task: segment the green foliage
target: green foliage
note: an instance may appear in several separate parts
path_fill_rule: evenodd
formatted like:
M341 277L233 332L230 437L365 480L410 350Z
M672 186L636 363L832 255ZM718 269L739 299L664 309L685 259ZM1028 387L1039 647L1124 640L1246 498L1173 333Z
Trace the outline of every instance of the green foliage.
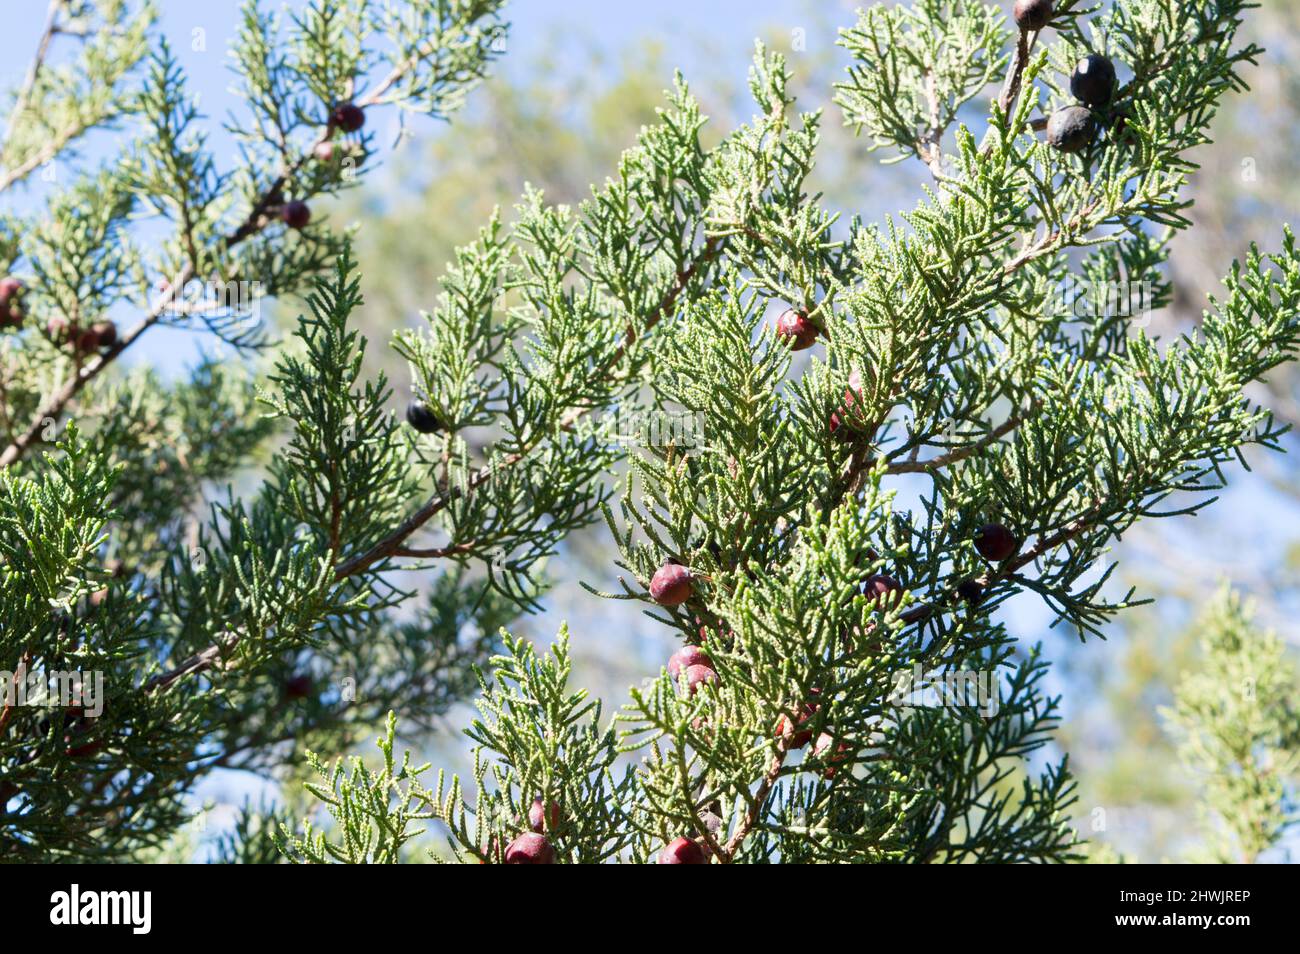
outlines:
M418 806L428 801L418 781L429 765L412 766L408 752L398 766L394 758L395 718L390 712L385 735L376 740L383 759L382 767L376 771L367 769L360 758L353 758L346 773L341 759L327 768L314 753L307 753L308 761L323 781L307 784L308 790L325 804L335 822L336 840L306 821L304 835L296 836L285 826L274 837L279 849L294 863L348 863L355 864L394 863L402 860L404 846L423 831L411 825L433 816Z
M1005 599L1030 591L1082 635L1098 635L1135 596L1107 593L1106 548L1139 519L1198 510L1249 446L1275 447L1280 428L1243 395L1300 346L1300 261L1290 232L1272 258L1254 252L1233 269L1198 334L1159 343L1119 305L1084 315L1057 300L1073 276L1103 287L1150 283L1152 305L1170 298L1161 273L1172 235L1187 225L1182 189L1214 109L1258 50L1234 40L1243 2L1194 9L1170 0L1124 0L1099 13L1064 2L1054 39L1038 54L990 8L964 2L867 9L843 40L856 62L838 93L847 123L928 165L935 182L912 209L879 225L839 224L808 186L820 143L820 114L796 112L784 59L758 44L750 77L754 119L705 147L703 110L682 77L609 178L578 206L552 204L528 187L508 223L496 215L457 256L420 326L396 336L413 390L444 426L416 437L392 417L388 379L364 375L366 343L354 326L362 289L347 239L318 216L296 231L281 220L283 204L341 192L373 149L373 132L340 136L329 115L341 102L445 114L481 76L500 36L496 2L409 2L401 18L372 5L318 0L284 23L249 3L234 53L248 109L232 122L246 152L238 170L219 170L177 60L157 43L140 84L141 136L121 160L55 196L38 226L5 225L40 320L133 303L145 314L111 349L83 355L28 327L5 342L12 408L4 466L4 653L66 663L50 603L72 618L72 662L102 665L115 682L105 716L86 726L12 715L25 730L2 741L7 836L25 857L132 858L160 843L181 824L180 795L214 767L280 769L306 747L331 824L279 825L276 846L297 863L410 861L427 819L440 821L458 860L503 861L537 797L560 810L545 832L561 862L645 861L675 837L694 838L718 863L1068 861L1082 856L1067 817L1075 793L1065 759L1045 750L1058 722L1038 652L1021 649L996 614ZM617 544L621 598L708 651L717 679L694 690L664 673L634 688L613 719L570 679L567 630L549 655L499 630L539 602L543 567L567 535L603 516ZM157 322L207 328L244 351L265 344L254 322L227 301L208 307L180 297L190 276L259 281L262 295L311 289L291 343L276 352L255 415L241 376L204 366L163 408L143 399L121 420L95 404L116 393L97 376ZM1058 153L1034 134L1064 94L1052 71L1092 48L1128 57L1133 76L1096 116L1096 140L1079 154ZM481 675L472 789L395 757L396 716L421 729L470 688L465 673L491 655L492 679ZM798 308L823 332L810 356L796 359L766 317ZM69 440L39 461L25 454L72 407L106 444ZM673 608L655 604L647 583L670 560L690 569L691 597ZM324 763L388 713L379 765ZM265 860L265 823L249 815L218 858ZM167 220L169 234L147 254L123 238L138 210ZM1004 66L1008 76L978 136L963 109ZM980 526L1006 525L1016 551L996 561L980 555ZM260 477L238 470L274 434L281 441ZM109 477L137 448L157 471ZM168 456L161 437L181 423L194 434ZM108 569L111 539L139 565ZM88 212L74 200L94 187L109 199ZM67 772L64 760L88 756L90 772Z
M1059 308L1058 294L1076 266L1091 283L1150 283L1145 308L1169 299L1159 274L1170 234L1186 225L1180 192L1216 102L1239 84L1235 70L1259 51L1232 43L1243 3L1197 11L1157 0L1135 0L1088 21L1069 3L1051 50L1033 56L1024 36L1008 58L994 11L969 5L920 4L907 11L868 10L845 42L860 61L840 94L850 122L927 161L936 186L902 221L832 235L834 220L803 187L817 148L817 115L790 118L784 62L759 48L750 82L761 116L717 147L698 182L642 139L642 147L702 210L709 282L684 284L652 337L638 331L628 364L649 369L645 404L623 395L617 407L680 414L694 426L632 454L621 513L604 508L628 575L617 598L652 603L645 584L669 560L691 568L694 592L684 605L654 614L690 643L705 643L719 681L692 694L666 677L634 690L618 718L620 749L641 757L633 775L613 783L604 764L537 734L550 705L586 717L585 696L558 687L564 661L503 660L497 678L519 690L484 689L493 720L470 731L480 747L472 798L455 782L437 799L458 855L490 859L525 827L522 812L547 772L606 781L608 825L585 814L571 824L594 825L580 847L564 829L552 838L560 860L641 859L681 834L697 840L716 861L1063 861L1081 857L1065 815L1074 793L1065 763L1031 765L1056 725L1056 701L1041 696L1042 661L1013 659L1013 640L991 612L1014 593L1034 591L1074 630L1095 635L1134 598L1105 594L1107 546L1140 518L1193 512L1209 500L1168 501L1221 487L1226 463L1251 444L1273 447L1280 430L1241 394L1297 349L1296 249L1289 232L1275 257L1254 254L1232 271L1200 334L1161 346L1142 332L1142 312ZM1048 69L1122 31L1136 72L1098 118L1097 141L1080 156L1061 154L1034 138L1034 113L1062 102ZM825 351L798 365L763 323L772 298L800 307L824 330ZM986 677L997 705L983 711L953 698L921 706L899 701L913 676ZM965 125L946 141L945 128L1000 63L1010 71L981 143ZM555 316L593 298L580 279L558 291L570 268L554 255L528 275L528 283L557 289L532 305ZM1018 551L1001 562L980 559L973 544L978 526L995 521L1012 528ZM882 570L902 582L898 602L867 597L860 584ZM442 408L435 353L421 354L410 335L403 343ZM563 249L574 232L565 209L545 210L549 248ZM806 713L816 744L804 753L787 727ZM894 489L909 475L918 510L896 510ZM679 91L671 134L693 126ZM605 253L621 275L638 270L639 259ZM552 371L551 392L582 407ZM506 411L507 448L525 450ZM523 212L526 226L539 219L535 200ZM892 95L864 86L880 77ZM871 115L897 107L917 116Z
M334 105L350 99L370 117L388 104L445 119L485 73L504 36L499 0L313 3L297 9L287 42L275 32L279 19L250 2L232 52L246 106L229 119L242 148L232 169L216 154L181 61L155 32L149 3L56 1L0 142L1 192L57 160L60 175L42 178L39 208L0 223L0 271L25 285L22 320L0 335L0 571L3 575L0 667L36 677L103 676L102 712L59 699L7 705L0 716L0 837L10 860L112 861L166 856L187 819L184 796L214 768L283 773L301 746L343 750L402 699L412 725L427 726L473 686L468 666L485 660L516 610L459 567L433 580L419 608L396 616L383 611L409 593L362 571L339 573L334 563L392 529L421 480L406 458L413 450L383 407L387 385L358 381L364 343L345 324L359 297L346 241L317 210L308 228L292 232L280 219L285 202L330 197L359 180L374 134L341 135L327 120ZM142 369L117 375L116 357L159 324L211 332L251 362L209 356L171 381ZM279 351L258 398L254 385L270 342L258 319L259 298L311 288L296 347ZM71 148L91 128L112 129L117 152L94 168L78 161ZM93 323L134 313L111 345L82 346L80 333ZM264 481L249 472L287 425L289 432ZM228 857L267 858L265 844L219 848Z

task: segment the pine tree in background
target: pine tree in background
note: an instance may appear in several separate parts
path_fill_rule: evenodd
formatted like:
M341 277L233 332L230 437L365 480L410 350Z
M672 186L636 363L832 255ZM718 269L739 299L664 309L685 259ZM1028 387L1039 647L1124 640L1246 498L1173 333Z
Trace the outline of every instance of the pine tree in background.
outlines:
M1202 806L1208 838L1198 860L1225 863L1252 863L1281 843L1286 832L1297 823L1297 786L1300 782L1300 714L1293 704L1298 683L1296 667L1287 659L1283 642L1274 634L1255 630L1252 609L1225 587L1210 604L1197 624L1201 633L1199 669L1184 674L1177 687L1175 706L1164 714L1179 741L1183 762L1205 792Z
M446 706L512 614L538 606L540 564L570 531L604 517L620 549L621 593L681 634L684 647L609 720L600 704L568 686L567 633L546 656L511 636L481 681L472 790L395 756L397 719L388 718L378 769L311 759L332 825L295 831L280 818L249 816L219 853L226 860L267 860L266 831L293 861L407 861L428 822L443 823L456 858L494 862L1065 861L1080 854L1067 817L1072 784L1064 762L1031 762L1057 722L1038 652L1021 650L994 613L1014 593L1034 592L1079 632L1097 635L1128 604L1104 595L1106 547L1138 519L1197 509L1169 496L1210 492L1249 445L1272 446L1279 430L1241 392L1292 356L1300 336L1300 268L1289 232L1278 255L1234 266L1199 335L1156 347L1125 308L1062 309L1058 294L1071 275L1092 291L1142 285L1148 306L1169 299L1160 271L1172 235L1186 225L1180 191L1214 109L1258 51L1233 41L1245 4L1129 0L1104 11L1069 1L1018 3L1012 28L995 8L961 1L869 8L841 40L856 62L836 96L849 124L932 171L935 185L908 215L843 235L804 184L815 159L820 114L793 112L784 60L759 46L750 78L758 116L707 150L699 140L704 118L683 80L607 182L577 209L525 194L509 227L495 218L455 258L424 328L396 336L414 391L404 423L385 412L389 385L360 375L366 344L348 324L364 289L344 240L319 224L308 201L346 185L369 150L364 114L389 100L441 115L481 73L498 32L492 3L409 3L425 18L382 20L397 49L385 74L360 42L369 8L318 2L279 39L270 19L250 7L236 50L251 114L243 173L218 174L170 51L137 44L143 91L122 101L146 132L121 162L54 196L46 213L8 226L6 384L11 431L0 492L5 661L37 671L104 671L104 709L7 707L0 759L7 791L4 836L23 857L129 858L166 839L184 819L179 797L209 768L293 765L299 747L338 751L387 709L418 726ZM176 301L191 276L256 280L272 295L310 288L307 310L252 406L236 372L209 363L182 386L98 377L118 353L159 320L199 323L243 350L266 346L243 316ZM283 439L255 495L216 494L211 520L194 520L205 486L224 482L274 430ZM144 210L173 222L176 236L150 253L127 241L127 219ZM139 326L118 335L101 315L168 275ZM1002 76L984 134L954 127L958 110ZM616 503L605 476L626 458L626 487ZM434 587L417 614L414 587L433 569Z
M474 685L467 664L483 658L516 610L448 572L434 583L421 610L398 620L381 615L393 597L369 593L365 581L331 577L328 553L390 511L411 479L394 476L394 426L373 416L385 386L350 391L345 350L355 344L326 320L303 336L310 367L286 358L272 392L259 402L248 362L208 359L174 384L141 369L119 374L116 358L157 325L208 330L246 356L268 344L256 314L261 295L287 295L330 273L347 239L323 221L321 201L360 181L376 148L372 118L399 109L444 118L458 107L504 43L499 0L420 0L399 4L324 0L279 15L246 3L230 63L244 107L226 123L239 152L218 156L178 57L158 35L153 5L53 0L32 67L17 92L0 151L5 191L53 169L46 207L0 220L0 290L5 318L0 360L4 407L0 486L0 665L10 677L0 722L0 834L7 860L112 860L136 857L169 839L191 814L181 797L215 767L273 770L293 761L299 743L334 752L397 706L425 725ZM281 411L308 433L275 462L262 490L245 503L217 489L250 463L274 431ZM94 165L72 153L85 132L109 128L118 153ZM344 444L342 414L367 414L365 444ZM108 312L134 318L119 331Z

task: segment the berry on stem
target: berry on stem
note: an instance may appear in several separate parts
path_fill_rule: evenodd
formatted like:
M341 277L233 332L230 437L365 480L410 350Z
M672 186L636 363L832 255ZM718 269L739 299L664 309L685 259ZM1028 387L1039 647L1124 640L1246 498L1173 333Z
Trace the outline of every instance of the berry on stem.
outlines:
M798 727L803 725L813 718L820 708L820 704L806 702L801 705L793 726L794 730L789 743L789 748L796 749L806 746L812 739L812 730L798 730ZM774 737L778 739L784 737L787 731L791 726L784 713L779 716L775 726ZM818 690L813 688L812 693L817 694Z
M811 321L803 312L792 309L788 309L777 318L776 325L777 338L791 342L791 350L797 351L807 349L813 345L820 333L819 327Z
M1109 102L1113 94L1116 83L1116 73L1113 63L1107 57L1097 54L1090 54L1079 61L1071 75L1070 84L1071 93L1082 103L1090 107L1100 107Z
M331 111L330 124L346 133L355 132L362 128L365 122L365 114L362 108L349 101L339 104Z
M862 592L876 608L890 609L898 605L902 595L902 585L894 578L886 574L881 573L872 575L863 583Z
M676 563L666 563L656 571L650 582L649 591L653 600L663 606L675 607L683 603L693 595L694 574L686 567Z
M313 685L310 675L306 674L297 674L285 680L283 690L285 697L292 700L303 699L310 695Z
M660 853L658 857L658 864L708 864L708 859L703 847L693 840L683 837L679 837L668 844Z
M853 419L852 409L856 403L864 397L860 373L856 369L849 374L848 385L844 393L844 404L830 415L829 430L831 434L842 440L853 440L858 430Z
M22 302L22 297L25 290L25 284L20 280L13 277L6 277L0 280L0 328L8 325L17 326L21 324L25 314Z
M685 675L688 695L694 695L701 685L706 684L716 685L719 681L717 673L709 666L698 664L688 666L685 670Z
M1047 123L1046 132L1047 142L1060 152L1069 153L1077 152L1089 145L1095 133L1095 122L1091 111L1087 107L1075 105L1061 108L1053 112Z
M72 331L72 325L64 315L54 315L47 320L46 330L48 335L54 343L61 345L67 342Z
M978 605L983 601L984 595L984 588L975 580L971 579L967 579L958 584L956 591L959 597L972 605Z
M406 419L409 425L417 431L424 434L434 433L442 429L442 424L437 416L428 405L420 401L411 401L406 411Z
M541 833L546 829L555 830L559 826L561 819L561 811L559 805L552 800L548 806L544 807L542 798L537 796L528 812L529 827L536 833Z
M812 752L813 757L823 757L828 764L822 775L827 779L833 778L837 772L836 765L845 761L852 751L852 747L845 742L835 743L834 738L828 733L824 732L819 735ZM834 752L827 757L826 753L834 746Z
M329 141L322 141L314 146L313 153L316 159L321 162L328 163L334 160L336 149L334 143Z
M306 202L299 200L294 200L286 203L281 207L280 216L283 222L291 228L298 230L305 228L311 220L311 211Z
M668 660L667 669L670 676L676 680L680 673L694 665L700 665L712 669L714 664L708 654L700 647L693 645L687 645L673 653Z
M548 840L541 834L534 832L525 832L516 837L506 848L504 860L506 864L555 864L555 852Z
M1016 24L1021 30L1032 31L1041 30L1049 24L1054 12L1052 0L1016 0L1013 10L1013 14Z
M89 330L94 336L94 348L110 347L117 342L117 329L115 323L109 320L102 320L91 325Z
M1018 548L1018 541L1007 527L999 523L991 523L980 527L976 532L974 541L977 551L987 560L994 563L1001 563L1013 555Z

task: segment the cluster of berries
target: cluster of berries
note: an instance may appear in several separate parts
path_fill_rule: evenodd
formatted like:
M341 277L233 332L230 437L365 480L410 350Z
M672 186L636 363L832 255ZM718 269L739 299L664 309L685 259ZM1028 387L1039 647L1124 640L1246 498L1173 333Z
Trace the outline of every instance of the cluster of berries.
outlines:
M327 127L326 137L313 149L313 154L317 160L326 163L332 162L339 151L330 138L336 130L348 134L359 131L365 124L365 113L362 108L351 102L345 102L335 106L331 111ZM311 222L312 214L309 206L304 200L293 200L281 203L278 216L290 229L302 230Z
M1046 140L1053 148L1065 153L1077 152L1087 147L1094 139L1097 129L1096 111L1109 103L1116 88L1116 73L1114 65L1106 56L1091 54L1078 61L1070 79L1070 90L1078 103L1055 110L1046 122ZM1050 25L1054 12L1053 0L1017 0L1013 12L1016 24L1023 31L1039 31Z

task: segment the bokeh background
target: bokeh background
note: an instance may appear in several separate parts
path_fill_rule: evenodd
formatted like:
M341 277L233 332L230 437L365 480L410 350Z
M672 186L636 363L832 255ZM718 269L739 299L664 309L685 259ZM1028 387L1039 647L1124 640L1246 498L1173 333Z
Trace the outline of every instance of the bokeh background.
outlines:
M552 201L578 202L611 171L680 69L705 107L714 138L751 116L746 74L756 37L788 56L801 108L825 110L824 139L814 180L829 207L870 220L913 205L926 171L917 163L885 166L842 126L830 93L848 58L835 44L836 30L855 21L852 4L819 0L661 0L653 4L618 4L593 0L513 0L506 12L512 26L505 57L450 125L380 116L383 165L331 207L313 209L341 226L355 223L366 304L359 319L371 343L370 370L387 372L403 401L410 375L387 344L393 329L415 323L436 298L438 278L455 245L468 241L496 206L508 212L527 182L541 187ZM1117 597L1131 586L1154 603L1126 612L1104 641L1083 642L1030 596L1001 608L1011 631L1026 642L1043 642L1054 662L1053 690L1062 694L1064 719L1058 746L1068 752L1081 785L1074 813L1082 833L1137 861L1180 860L1196 843L1197 780L1182 770L1158 710L1171 701L1171 685L1193 660L1197 611L1224 579L1254 598L1260 626L1277 630L1293 650L1300 644L1300 442L1291 435L1284 455L1254 455L1250 473L1237 468L1219 502L1193 519L1142 522L1114 551L1121 568L1108 585ZM1154 332L1169 338L1192 328L1222 275L1252 240L1275 248L1283 225L1300 219L1300 0L1268 0L1250 18L1245 33L1268 51L1247 75L1251 92L1233 98L1214 123L1214 143L1197 150L1192 231L1177 241L1173 257L1174 307L1155 318ZM606 602L581 589L580 580L608 590L614 581L613 548L603 525L573 536L551 562L544 613L522 619L517 629L543 645L568 621L579 682L617 707L628 685L655 673L673 647L668 634L626 602ZM160 22L211 119L218 154L225 144L219 120L236 107L226 51L238 20L238 0L168 0ZM204 782L195 803L207 806L205 838L218 832L245 797L281 796L275 782L226 771ZM18 81L41 28L44 4L8 0L0 56L6 88ZM158 327L126 356L178 375L218 343L194 333ZM415 741L435 764L463 770L468 750L461 732L473 713L464 706L450 712L437 734ZM1271 382L1267 399L1286 423L1300 424L1300 372L1293 370ZM300 303L290 300L267 303L267 320L285 328ZM52 184L37 177L12 202L37 204ZM109 132L85 142L82 156L93 160ZM1289 861L1294 846L1287 842L1268 860ZM980 101L967 120L979 124L986 101ZM233 144L222 159L236 162Z

